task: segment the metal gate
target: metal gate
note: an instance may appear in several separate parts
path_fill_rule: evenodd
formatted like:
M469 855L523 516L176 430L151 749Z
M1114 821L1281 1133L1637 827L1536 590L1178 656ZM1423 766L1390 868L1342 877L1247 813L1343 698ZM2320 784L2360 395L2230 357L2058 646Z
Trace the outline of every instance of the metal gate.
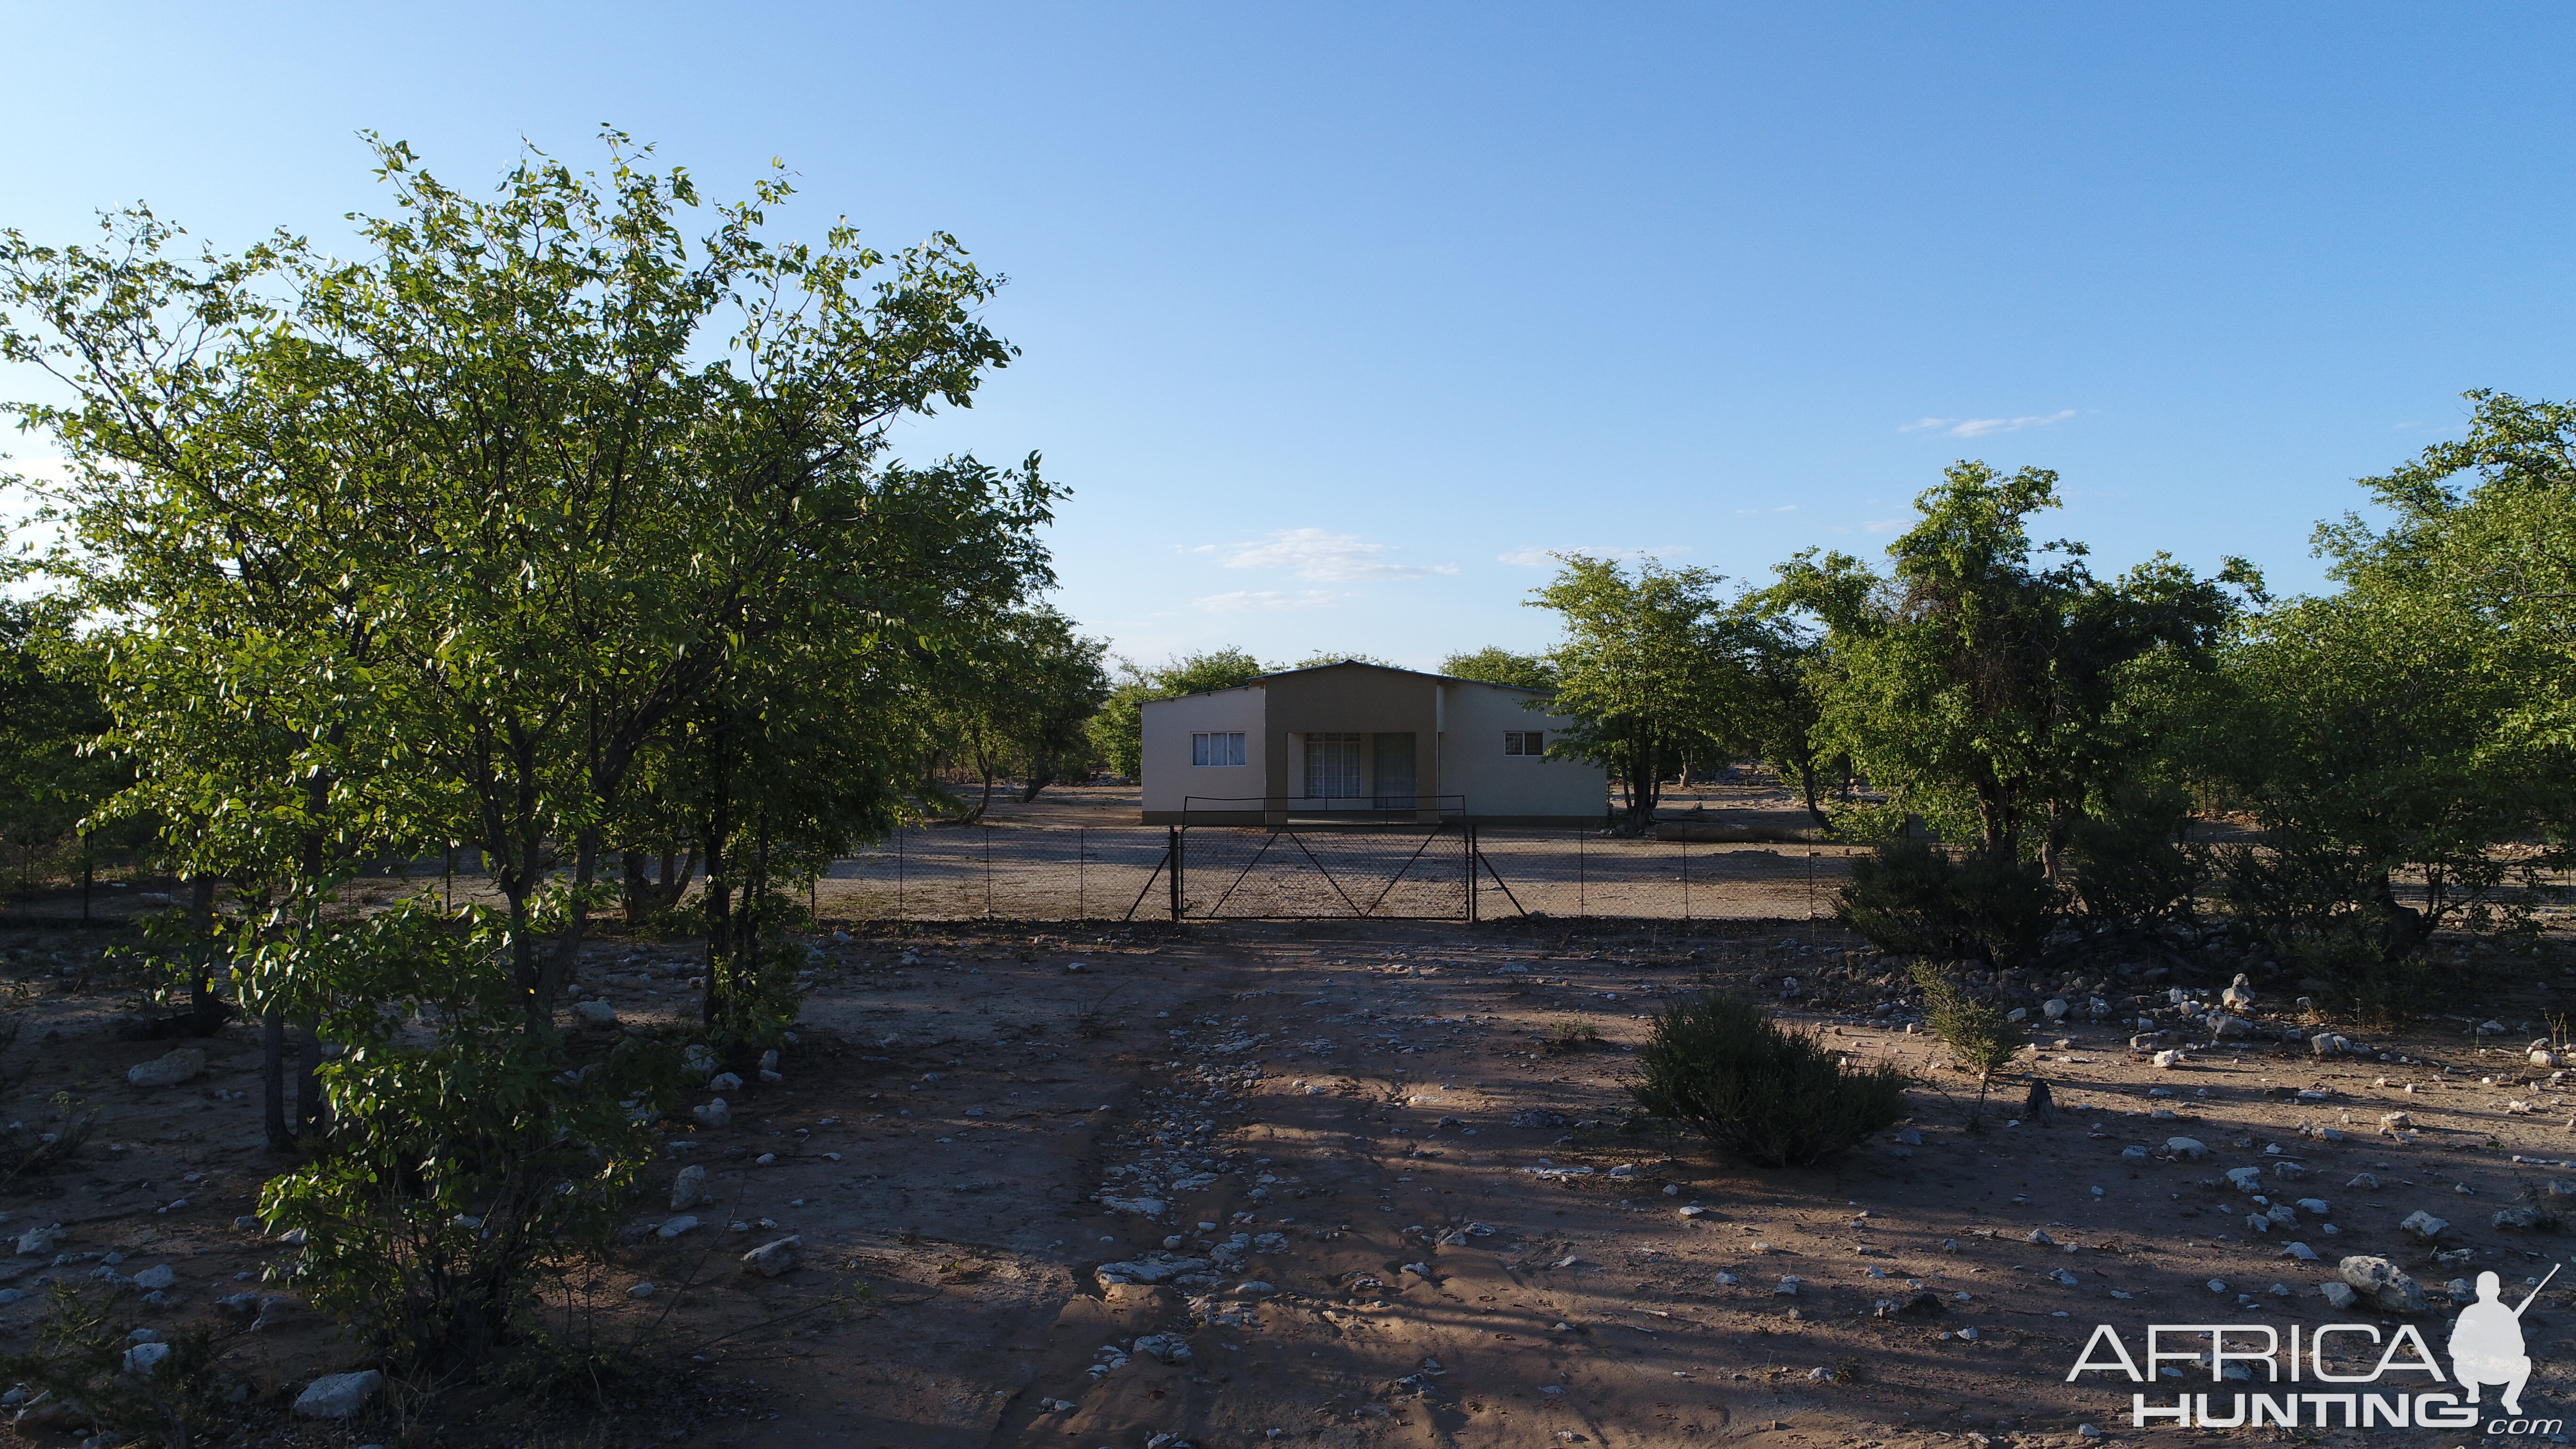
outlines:
M1247 827L1169 826L1166 852L1125 914L1131 920L1141 911L1172 919L1448 919L1472 922L1504 911L1526 914L1479 847L1475 826L1444 822Z

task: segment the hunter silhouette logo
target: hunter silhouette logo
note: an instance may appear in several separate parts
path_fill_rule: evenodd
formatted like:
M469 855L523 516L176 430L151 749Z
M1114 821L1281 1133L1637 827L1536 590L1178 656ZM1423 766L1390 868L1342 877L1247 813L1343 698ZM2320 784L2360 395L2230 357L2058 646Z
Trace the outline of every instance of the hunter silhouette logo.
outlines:
M2464 1308L2455 1322L2448 1343L2455 1374L2471 1405L2479 1402L2479 1387L2490 1383L2504 1387L2501 1401L2507 1415L2521 1416L2520 1394L2533 1371L2522 1333L2521 1316L2548 1283L2547 1277L2518 1306L2507 1308L2500 1300L2501 1277L2493 1271L2484 1271L2476 1278L2477 1301ZM2554 1265L2548 1277L2553 1278L2558 1270Z
M2170 1403L2153 1403L2146 1392L2132 1392L2130 1424L2139 1428L2473 1428L2482 1420L2481 1390L2495 1386L2503 1416L2485 1421L2486 1435L2560 1435L2562 1420L2524 1418L2521 1397L2534 1369L2523 1330L2523 1316L2561 1269L2555 1265L2516 1305L2503 1300L2500 1275L2483 1271L2476 1280L2476 1299L2461 1309L2447 1337L2448 1375L2415 1325L2401 1323L2391 1331L2363 1323L2275 1326L2264 1324L2159 1324L2146 1327L2143 1366L2111 1324L2098 1325L2066 1378L2072 1383L2087 1373L2116 1373L2143 1387L2169 1379L2188 1381L2205 1369L2212 1384L2243 1383L2249 1392L2179 1393Z

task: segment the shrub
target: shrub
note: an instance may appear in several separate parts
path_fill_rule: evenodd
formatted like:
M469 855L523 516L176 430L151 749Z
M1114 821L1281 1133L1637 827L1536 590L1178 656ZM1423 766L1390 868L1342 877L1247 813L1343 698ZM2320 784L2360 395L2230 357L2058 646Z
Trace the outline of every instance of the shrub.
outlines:
M2216 851L2226 904L2264 941L2303 989L2318 995L2323 1006L2384 1022L2415 1015L2439 996L2450 973L2426 956L2435 920L2395 899L2385 870L2356 852L2285 831L2260 844L2231 844ZM2471 929L2491 928L2495 921L2487 910L2475 908L2462 913Z
M1926 1021L1934 1035L1969 1069L1980 1074L1980 1094L1969 1118L1972 1125L1978 1120L1993 1073L2008 1065L2022 1044L2022 1037L2003 1009L1972 994L1950 971L1931 963L1919 963L1912 976L1924 993Z
M2147 924L2190 914L2204 879L2203 861L2185 846L2181 835L2188 820L2187 802L2178 791L2126 792L2107 815L2080 820L2070 834L2066 860L2073 895L2087 915L2102 923Z
M1560 1019L1549 1026L1543 1040L1543 1050L1550 1055L1567 1054L1592 1049L1601 1043L1596 1029L1590 1023L1571 1019Z
M1856 1144L1902 1117L1907 1074L1890 1065L1852 1071L1812 1033L1783 1029L1749 1002L1712 994L1670 1008L1657 1018L1641 1058L1643 1081L1631 1090L1641 1106L1654 1115L1691 1123L1713 1143L1765 1167L1804 1166Z
M1956 862L1926 841L1902 838L1881 842L1871 855L1854 858L1852 880L1836 895L1836 918L1884 950L1949 958L1972 956L1989 961L2011 960L2034 949L2052 925L2059 902L2037 866L1981 853Z
M169 1351L141 1373L125 1372L133 1325L112 1314L110 1295L89 1296L57 1280L29 1352L0 1355L0 1376L35 1391L30 1423L19 1432L33 1442L33 1430L44 1424L43 1404L78 1405L69 1425L91 1424L119 1437L141 1434L169 1449L191 1449L216 1425L223 1404L241 1396L243 1385L215 1368L219 1350L214 1333L202 1326L180 1330L165 1340Z
M650 1126L678 1080L669 1048L643 1038L624 1037L603 1057L575 1069L564 1044L530 1013L508 967L507 932L500 919L476 910L461 919L404 905L294 948L265 951L252 963L252 1007L314 1012L339 1053L317 1070L331 1113L310 1161L266 1184L259 1211L273 1228L303 1228L306 1244L290 1276L323 1308L370 1331L397 1365L436 1372L474 1365L520 1333L546 1275L606 1248L638 1167L659 1150Z

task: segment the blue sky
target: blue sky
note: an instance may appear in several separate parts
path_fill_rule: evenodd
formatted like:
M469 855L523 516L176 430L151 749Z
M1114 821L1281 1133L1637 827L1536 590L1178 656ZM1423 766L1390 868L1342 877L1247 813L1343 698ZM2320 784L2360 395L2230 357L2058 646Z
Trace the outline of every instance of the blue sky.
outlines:
M1012 281L988 315L1026 353L971 410L906 428L905 454L1042 452L1073 496L1053 537L1067 610L1140 660L1231 642L1276 660L1329 649L1428 665L1453 648L1546 643L1548 616L1520 606L1556 549L1643 550L1746 580L1809 544L1874 552L1953 457L2060 469L2069 507L2039 527L2090 541L2106 567L2164 549L2201 568L2241 552L2290 589L2319 586L2309 528L2360 501L2350 484L2458 427L2471 386L2567 398L2576 255L2568 182L2574 9L2530 6L1349 6L261 6L256 14L132 5L12 7L10 85L0 89L0 225L69 240L95 208L139 199L228 248L282 225L335 241L347 210L384 205L356 131L408 139L451 182L497 178L522 138L579 161L611 121L729 196L779 155L804 188L779 230L811 233L845 213L885 246L945 228Z

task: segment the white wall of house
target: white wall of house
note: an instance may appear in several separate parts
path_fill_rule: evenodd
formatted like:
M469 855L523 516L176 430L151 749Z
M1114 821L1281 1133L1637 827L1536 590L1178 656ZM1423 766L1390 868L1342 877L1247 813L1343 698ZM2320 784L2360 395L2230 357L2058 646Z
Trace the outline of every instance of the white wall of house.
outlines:
M1467 814L1485 817L1599 817L1604 810L1607 787L1606 771L1593 764L1506 753L1506 732L1540 731L1550 743L1569 721L1541 710L1524 710L1523 701L1541 697L1527 691L1460 681L1444 687L1440 788L1443 794L1463 796Z
M1182 811L1185 797L1261 797L1264 792L1264 691L1256 685L1147 703L1142 706L1142 807L1146 812ZM1239 766L1194 766L1194 734L1238 732L1244 734L1244 763ZM1223 808L1200 803L1196 809ZM1244 808L1260 810L1258 801Z

